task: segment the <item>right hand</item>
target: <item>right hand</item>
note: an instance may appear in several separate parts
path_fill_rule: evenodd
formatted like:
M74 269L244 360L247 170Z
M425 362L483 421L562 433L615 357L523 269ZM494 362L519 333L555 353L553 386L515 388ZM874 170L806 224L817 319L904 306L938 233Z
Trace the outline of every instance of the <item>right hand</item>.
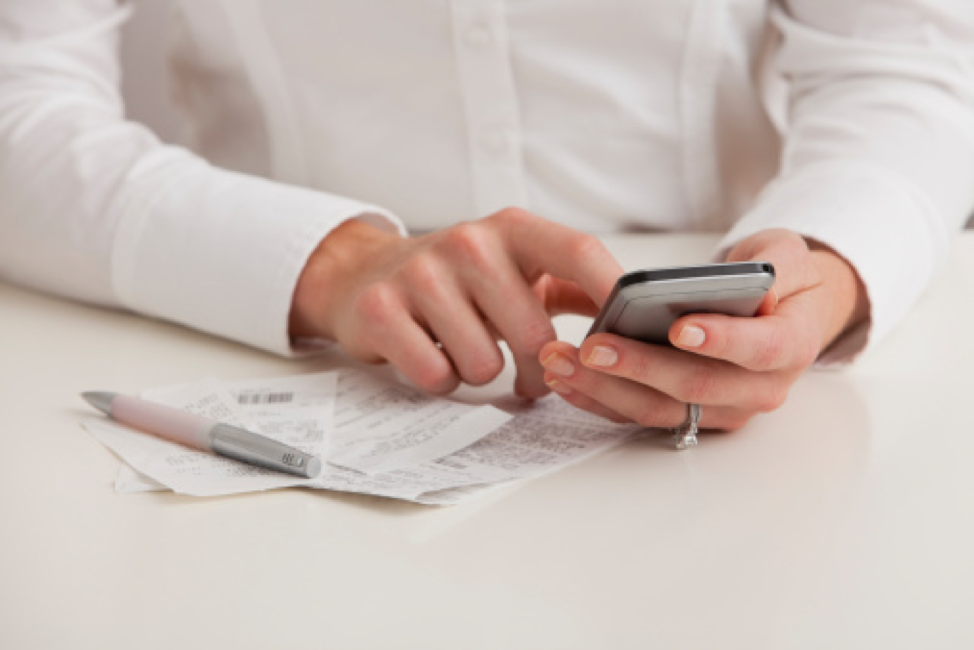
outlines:
M540 397L548 392L537 356L543 346L556 338L550 316L565 312L594 315L623 270L597 238L545 220L520 209L508 208L486 218L463 223L419 237L404 238L359 221L347 221L328 235L310 257L295 290L290 322L291 336L312 336L338 341L352 356L367 362L389 361L419 388L441 394L454 390L461 381L478 386L493 380L502 370L504 360L496 339L506 340L517 366L516 393L525 397Z

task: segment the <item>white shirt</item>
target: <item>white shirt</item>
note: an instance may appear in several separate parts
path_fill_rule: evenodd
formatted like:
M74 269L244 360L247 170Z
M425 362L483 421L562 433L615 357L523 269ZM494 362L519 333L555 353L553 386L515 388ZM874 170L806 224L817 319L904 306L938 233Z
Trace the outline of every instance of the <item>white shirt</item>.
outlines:
M174 0L172 84L187 125L186 147L164 146L146 127L125 120L119 92L118 31L129 10L114 0L4 0L0 6L0 275L34 288L158 316L274 351L288 354L287 317L295 283L308 255L336 224L357 216L412 230L435 229L516 205L580 229L602 232L630 229L729 230L724 246L765 228L786 227L826 243L853 263L866 285L871 303L871 342L883 337L921 293L974 204L974 3L969 0L282 0Z

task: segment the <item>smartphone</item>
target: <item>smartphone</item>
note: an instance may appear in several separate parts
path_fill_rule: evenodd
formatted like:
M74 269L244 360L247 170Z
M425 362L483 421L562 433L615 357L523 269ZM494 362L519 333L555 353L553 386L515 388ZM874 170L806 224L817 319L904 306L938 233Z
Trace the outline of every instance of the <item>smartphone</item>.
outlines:
M606 332L649 343L669 345L668 332L674 320L686 314L707 312L741 316L753 316L775 281L775 272L772 264L765 262L743 262L641 270L628 273L620 277L589 331L588 336L597 333Z

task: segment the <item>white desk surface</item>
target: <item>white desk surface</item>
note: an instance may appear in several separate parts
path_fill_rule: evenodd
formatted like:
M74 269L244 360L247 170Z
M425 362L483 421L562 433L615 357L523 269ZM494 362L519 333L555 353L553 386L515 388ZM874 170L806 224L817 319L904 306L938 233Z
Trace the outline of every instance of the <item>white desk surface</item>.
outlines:
M974 381L974 232L959 239L949 263L918 306L883 345L850 371L806 373L784 407L733 434L706 435L698 448L679 454L659 440L633 442L574 467L467 505L439 509L356 495L291 489L225 498L198 499L166 493L114 494L117 459L77 424L88 411L77 395L86 389L136 390L214 375L228 379L313 372L336 366L338 355L303 361L285 360L161 322L59 300L0 283L0 627L0 647L11 648L767 648L974 648ZM609 244L628 268L704 261L715 239L707 236L610 238ZM575 341L584 324L567 320L561 329Z

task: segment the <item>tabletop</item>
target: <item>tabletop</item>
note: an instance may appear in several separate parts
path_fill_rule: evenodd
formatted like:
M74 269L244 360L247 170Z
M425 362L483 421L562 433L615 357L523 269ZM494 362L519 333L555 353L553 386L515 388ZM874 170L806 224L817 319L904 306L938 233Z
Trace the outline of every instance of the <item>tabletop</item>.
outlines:
M116 494L112 487L119 460L77 424L89 411L77 395L87 389L129 392L211 376L228 380L321 371L347 363L337 351L301 360L284 359L163 322L67 301L0 283L0 522L0 646L7 648L785 648L974 648L974 442L969 405L974 396L974 231L959 237L944 269L912 312L883 343L848 369L808 371L796 384L786 405L733 433L703 435L699 447L676 453L662 436L638 439L569 468L462 505L438 508L352 494L290 489L220 498L195 498L168 493ZM639 235L605 239L627 268L706 261L716 240L708 235ZM568 317L557 322L560 335L577 343L586 322ZM510 372L490 389L510 390Z

